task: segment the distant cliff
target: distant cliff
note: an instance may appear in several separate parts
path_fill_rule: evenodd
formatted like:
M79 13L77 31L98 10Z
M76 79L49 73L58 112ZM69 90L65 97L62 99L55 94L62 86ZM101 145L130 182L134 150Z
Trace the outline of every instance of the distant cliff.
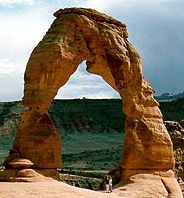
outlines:
M49 112L55 123L57 128L60 133L66 133L94 131L97 132L109 131L113 130L121 133L124 129L124 125L125 115L121 112L122 107L121 100L117 99L76 99L70 100L54 100L50 108ZM14 102L0 102L0 136L14 135L18 126L19 120L24 109L20 101L16 101ZM169 120L180 121L184 119L184 98L169 102L160 102L160 108L163 114L165 120Z
M156 99L159 101L171 101L184 98L184 91L179 93L174 94L168 93L164 93L158 96L156 96Z
M123 124L126 116L122 113L122 109L121 100L117 99L100 99L102 100L94 99L75 99L73 100L55 100L52 104L49 112L59 130L68 132L72 133L73 132L81 132L88 131L101 132L105 131L107 132L112 130L120 132L124 131L123 130Z

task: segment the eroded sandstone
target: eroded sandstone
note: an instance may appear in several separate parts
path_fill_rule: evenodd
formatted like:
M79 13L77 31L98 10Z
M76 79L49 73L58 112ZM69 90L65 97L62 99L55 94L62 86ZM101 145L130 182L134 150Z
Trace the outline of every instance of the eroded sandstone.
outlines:
M30 168L33 164L30 160L26 159L15 159L11 161L10 161L8 165L9 165L10 168L17 169Z
M128 181L132 175L148 173L163 172L167 175L167 171L173 168L174 164L174 158L171 140L163 123L162 115L159 109L158 104L153 96L154 92L149 84L143 76L141 58L139 54L129 41L126 25L106 15L91 9L75 8L67 8L57 11L54 15L57 17L44 37L35 48L32 53L28 62L25 73L25 81L23 103L26 109L22 117L12 151L8 158L4 164L5 166L16 157L29 159L34 163L33 167L40 169L56 169L61 167L60 154L61 156L60 141L56 129L48 113L48 109L59 88L62 87L76 70L79 64L86 60L87 67L87 71L99 75L113 88L119 93L123 101L123 110L127 117L125 127L126 132L124 157L121 164L122 172L122 180Z

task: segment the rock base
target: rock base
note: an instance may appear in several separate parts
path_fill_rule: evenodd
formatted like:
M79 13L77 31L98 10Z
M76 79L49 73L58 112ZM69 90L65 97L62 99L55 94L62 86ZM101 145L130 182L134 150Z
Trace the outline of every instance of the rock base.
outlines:
M175 178L175 175L173 171L171 170L159 170L161 171L157 170L133 170L129 169L131 170L122 170L122 176L121 181L125 182L123 183L127 183L131 182L133 176L136 175L146 175L150 174L148 175L158 176L162 177Z
M26 176L33 179L38 182L14 182L16 183L8 182L1 182L0 187L1 197L8 198L16 197L25 198L36 197L43 198L47 197L48 198L59 198L63 197L74 198L82 198L80 197L87 198L117 198L121 197L126 198L156 198L154 197L161 198L183 198L182 193L178 183L175 178L162 177L154 175L148 174L138 174L131 177L131 183L125 185L121 184L115 188L114 188L112 193L104 193L104 191L98 192L90 190L79 188L66 184L62 182L59 182L50 178L46 177L34 172L33 170L27 169L28 170L19 172L19 176ZM34 179L37 178L37 180Z
M182 192L180 187L175 177L167 177L157 175L147 174L138 174L131 177L130 176L130 181L128 184L124 185L123 184L115 187L117 188L112 191L119 196L123 197L140 198L142 197L147 198L156 198L154 197L162 198L166 198L170 197L175 198L183 198Z
M31 169L7 169L3 171L0 171L0 182L33 182L44 181L47 177L47 180L59 180L59 174L56 169L51 169L35 170Z

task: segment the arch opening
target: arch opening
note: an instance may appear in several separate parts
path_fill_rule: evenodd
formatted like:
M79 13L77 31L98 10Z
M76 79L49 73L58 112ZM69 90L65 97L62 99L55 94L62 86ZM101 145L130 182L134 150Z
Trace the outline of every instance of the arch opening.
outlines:
M51 117L61 138L62 146L62 170L61 168L62 179L69 184L95 190L103 189L103 182L105 175L110 172L113 176L114 185L120 181L118 175L120 162L123 154L124 136L124 126L125 116L122 112L122 104L119 96L113 88L104 81L101 77L86 71L85 60L72 75L65 85L58 90L58 93L52 103L49 112ZM86 180L80 180L81 176L85 176Z
M103 79L94 77L97 76L84 71L85 67L84 65L80 65L76 71L65 85L71 91L74 83L74 89L80 85L80 89L87 88L79 95L75 96L76 92L73 92L72 99L66 96L65 100L60 99L54 100L49 111L53 120L55 120L55 124L58 131L62 137L62 148L63 163L62 167L65 169L84 170L94 170L109 171L115 167L120 161L122 157L124 133L124 122L125 118L121 110L122 108L120 99L111 97L114 92L110 86L104 86L101 88L102 84L106 84ZM101 94L101 101L98 96L103 89L105 87L105 92L109 92L112 95L107 95L105 99L105 94ZM60 88L62 94L64 86ZM87 87L83 87L82 84L87 85ZM92 95L85 95L92 93ZM62 98L60 94L58 97Z
M71 76L65 85L59 88L58 92L54 99L80 99L84 98L88 99L113 99L115 98L120 99L120 96L118 92L112 88L109 84L105 82L101 76L88 72L87 69L86 61L83 61L78 67L76 71Z

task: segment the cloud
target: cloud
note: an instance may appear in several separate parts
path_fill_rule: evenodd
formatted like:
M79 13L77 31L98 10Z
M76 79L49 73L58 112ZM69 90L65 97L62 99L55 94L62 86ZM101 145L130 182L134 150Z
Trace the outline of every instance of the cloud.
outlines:
M30 5L32 5L37 1L33 0L0 0L0 5L3 6L7 6L20 5L20 4L23 5L27 5L25 4Z
M14 10L8 9L10 8L5 9L1 9L0 16L1 20L0 21L0 25L1 29L0 34L0 80L1 84L5 89L0 88L0 101L4 101L10 98L13 100L20 100L22 96L23 82L23 74L29 57L33 49L42 38L49 27L54 17L49 15L44 8L47 8L45 4L42 8L37 7L33 7L35 8L30 10L19 8ZM6 1L1 1L0 3L2 3ZM22 1L16 1L20 3Z
M85 70L86 68L85 64L83 62L78 68L76 72L71 76L69 80L64 86L60 88L56 98L62 98L66 99L71 98L80 98L84 97L89 98L99 98L97 99L104 98L119 98L119 94L102 79L103 78L94 74L89 73Z
M23 81L23 74L15 73L16 72L12 72L8 73L0 73L0 82L4 82L1 84L0 93L0 102L5 101L9 101L20 100L22 98L23 94L23 86L22 86L24 82Z
M21 61L16 60L16 62L12 59L13 60L6 58L2 59L0 61L0 74L5 74L12 73L16 71L21 70L20 68L19 68L22 63Z
M121 1L123 0L112 0L114 1L110 0L106 0L102 1L96 0L87 0L83 5L83 7L91 8L96 9L100 11L110 10L108 9L110 8L114 5L118 5L123 3L122 2L125 0Z
M0 13L0 18L5 20L0 20L0 26L2 27L0 33L0 60L2 60L0 63L2 65L4 61L4 63L8 62L12 62L12 64L13 68L8 66L8 65L3 67L6 67L6 73L8 70L12 71L13 69L23 71L25 70L25 63L26 63L31 52L36 45L41 39L49 27L49 25L48 21L44 20L43 16L40 14L38 10L34 10L34 11L26 13L25 12L21 13L11 13L13 14L9 15L6 13ZM24 64L24 67L22 67L22 64Z

